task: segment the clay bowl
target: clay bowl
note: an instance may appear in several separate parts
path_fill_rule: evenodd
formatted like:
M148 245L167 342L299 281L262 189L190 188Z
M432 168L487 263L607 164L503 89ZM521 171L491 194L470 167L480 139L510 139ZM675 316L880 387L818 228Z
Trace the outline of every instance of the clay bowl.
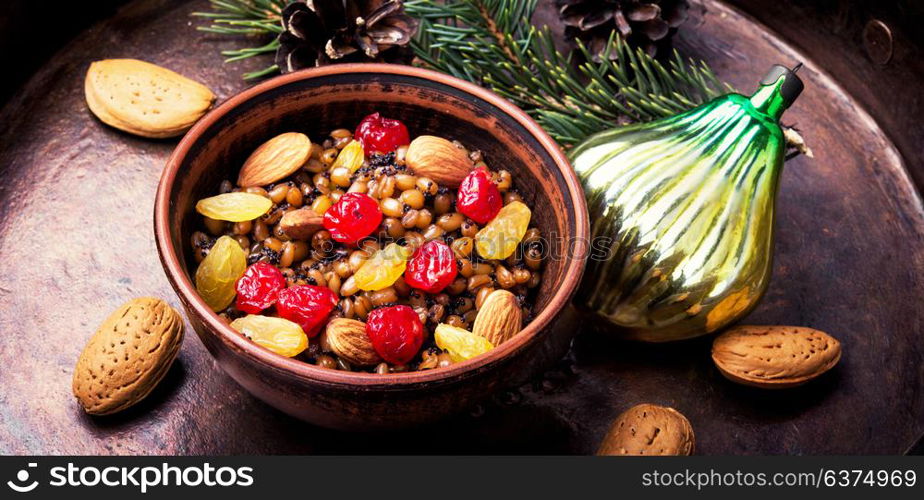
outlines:
M199 337L224 371L252 394L288 414L322 426L353 430L403 427L434 420L466 408L502 388L520 383L544 369L565 354L574 331L565 312L583 271L588 235L587 211L580 185L558 146L524 112L487 90L439 73L411 67L374 64L346 64L308 70L274 78L229 99L200 120L179 143L164 169L157 193L154 218L156 242L165 271ZM536 315L519 335L482 357L436 370L384 375L329 370L274 354L245 339L219 318L198 296L191 278L196 266L188 241L201 222L193 207L197 200L215 194L222 179L235 179L245 157L262 142L284 131L301 131L316 139L339 127L353 128L363 116L376 111L405 121L412 135L429 134L460 140L469 147L484 151L490 165L510 170L523 197L533 211L533 219L545 235L556 235L552 241L566 249L547 262L537 299Z

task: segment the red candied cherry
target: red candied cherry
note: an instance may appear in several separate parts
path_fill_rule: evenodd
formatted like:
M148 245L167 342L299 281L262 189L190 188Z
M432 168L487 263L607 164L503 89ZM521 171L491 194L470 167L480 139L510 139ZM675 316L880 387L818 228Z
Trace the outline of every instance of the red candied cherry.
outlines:
M424 339L424 328L417 313L411 308L405 305L397 305L373 310L368 314L366 322L366 331L376 352L386 361L393 364L406 364L414 358L422 346Z
M455 256L450 247L441 240L432 240L417 249L408 263L404 277L407 284L412 287L433 294L439 293L454 280L457 274L457 266Z
M399 120L384 118L378 113L373 113L362 120L357 127L354 136L362 145L367 156L373 153L388 153L394 151L400 146L410 144L410 139L407 127Z
M260 261L248 267L236 284L237 297L236 302L236 308L244 313L256 314L271 306L276 302L279 291L285 288L286 284L285 278L279 269L270 263Z
M485 168L480 168L471 171L463 180L458 191L456 207L459 212L480 224L485 224L494 218L503 206L503 201L500 191Z
M338 201L325 212L323 220L324 227L330 232L333 239L341 243L354 244L377 229L383 218L378 202L366 194L355 192L350 192L342 195Z
M321 328L325 323L328 316L335 307L338 301L337 294L325 287L306 285L300 285L287 288L279 291L276 306L279 316L300 325L302 329L308 337L313 337L318 334Z

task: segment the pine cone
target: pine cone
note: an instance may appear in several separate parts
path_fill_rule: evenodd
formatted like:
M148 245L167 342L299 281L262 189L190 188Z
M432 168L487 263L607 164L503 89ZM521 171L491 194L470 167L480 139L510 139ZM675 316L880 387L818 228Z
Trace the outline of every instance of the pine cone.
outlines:
M310 67L342 62L376 62L409 63L413 57L413 51L408 45L416 32L419 21L405 14L402 0L304 0L291 3L282 12L282 25L284 30L279 36L280 45L276 54L276 62L282 74Z
M560 17L565 25L565 37L581 39L598 62L605 51L607 42L614 31L632 46L643 48L650 56L665 55L668 51L672 35L687 18L687 10L689 6L686 0L558 0ZM611 52L610 58L615 58L616 54Z

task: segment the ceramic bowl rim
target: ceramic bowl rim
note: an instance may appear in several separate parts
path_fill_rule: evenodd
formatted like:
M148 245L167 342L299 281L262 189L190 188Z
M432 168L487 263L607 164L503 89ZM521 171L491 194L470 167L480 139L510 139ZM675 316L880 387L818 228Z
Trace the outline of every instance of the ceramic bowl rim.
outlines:
M170 156L160 179L155 200L154 221L155 238L162 265L173 288L187 307L187 313L196 316L208 332L239 353L269 368L294 375L303 380L342 386L383 387L402 387L413 384L445 382L476 372L502 360L528 344L567 307L583 273L587 252L589 228L587 208L580 182L560 147L542 128L523 111L491 91L451 76L422 68L378 63L355 63L328 66L293 72L270 79L234 95L206 114L183 137ZM571 201L575 219L573 237L576 243L562 274L562 285L554 292L547 305L518 335L484 355L464 362L437 369L380 375L372 373L331 370L276 354L246 339L228 325L200 298L174 249L169 228L171 195L179 168L189 152L205 131L233 109L263 93L295 82L333 75L355 74L360 73L378 73L411 77L452 87L494 106L518 122L541 146L552 159L560 172L568 189L564 198Z

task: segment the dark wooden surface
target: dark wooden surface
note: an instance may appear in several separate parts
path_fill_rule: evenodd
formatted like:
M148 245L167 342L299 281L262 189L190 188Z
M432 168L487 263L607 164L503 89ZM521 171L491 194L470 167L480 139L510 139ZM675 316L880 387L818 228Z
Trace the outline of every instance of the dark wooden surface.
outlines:
M924 38L924 3L917 0L817 0L808 2L801 0L731 0L734 4L760 19L820 65L866 109L875 115L877 123L896 145L920 191L924 183L924 127L919 126L924 111Z
M82 414L70 395L71 370L83 344L110 310L132 296L153 295L177 303L159 265L152 238L152 204L159 172L175 142L137 139L100 125L84 107L81 81L89 61L110 57L140 57L179 71L210 86L222 100L244 87L237 75L258 64L223 65L217 50L238 45L194 31L188 12L205 7L206 1L135 1L111 19L85 32L44 66L0 114L0 418L0 453L153 454L342 453L592 453L611 418L634 403L651 402L675 406L691 420L701 454L741 454L902 453L924 430L924 307L924 210L901 155L873 118L820 66L736 11L710 2L682 32L679 43L689 54L706 58L724 79L748 92L771 63L804 60L807 90L784 120L798 125L817 155L788 162L779 189L775 274L768 294L748 322L812 326L830 332L844 343L841 365L815 383L793 391L763 392L729 384L708 361L709 339L659 346L629 344L586 333L579 335L568 358L537 382L500 395L465 414L434 426L393 433L355 434L328 431L295 421L257 401L222 374L195 336L189 336L167 378L149 399L123 415L93 419Z
M127 2L123 0L95 0L91 2L75 2L71 0L46 0L39 2L28 0L5 0L0 3L0 67L4 67L4 74L0 82L0 102L4 102L65 43L79 34L87 27L99 20L112 16L116 11L118 6ZM54 11L52 17L47 14ZM26 45L22 40L29 40Z

